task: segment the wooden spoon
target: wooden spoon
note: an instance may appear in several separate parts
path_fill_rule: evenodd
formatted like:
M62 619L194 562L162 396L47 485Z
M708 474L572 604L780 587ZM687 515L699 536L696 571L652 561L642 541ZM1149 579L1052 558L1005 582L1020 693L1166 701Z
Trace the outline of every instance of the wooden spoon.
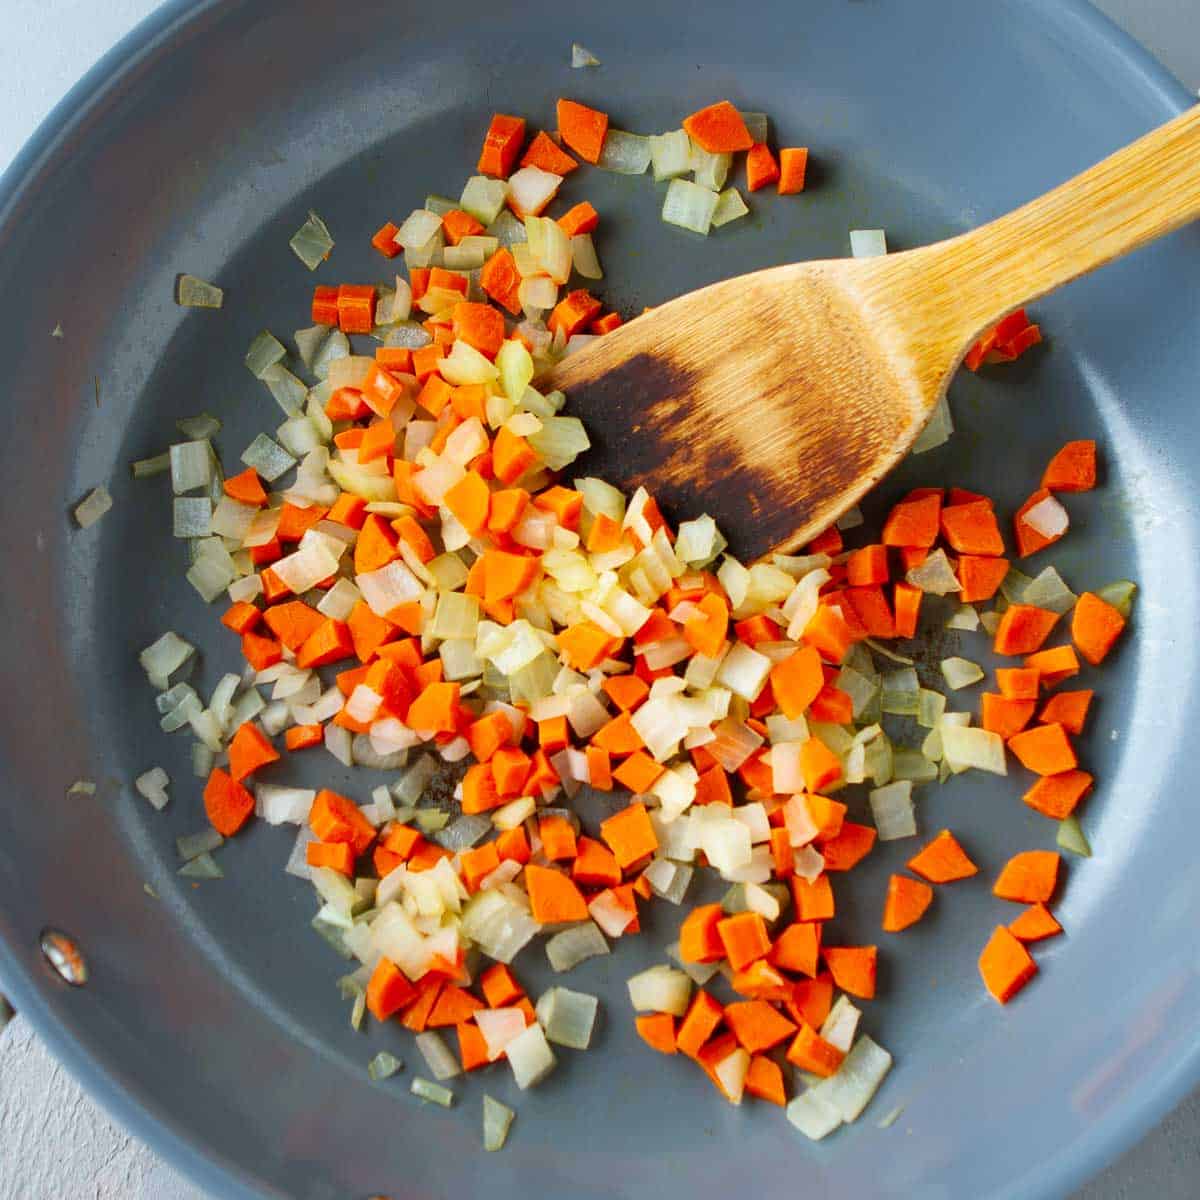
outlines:
M569 410L583 417L594 445L573 474L594 474L628 488L643 484L676 520L711 512L737 555L747 562L772 550L793 551L817 535L869 490L906 454L975 338L1017 307L1200 216L1200 107L1191 109L1039 199L979 229L921 249L880 257L791 264L729 279L663 304L573 354L553 370L552 385L568 392Z

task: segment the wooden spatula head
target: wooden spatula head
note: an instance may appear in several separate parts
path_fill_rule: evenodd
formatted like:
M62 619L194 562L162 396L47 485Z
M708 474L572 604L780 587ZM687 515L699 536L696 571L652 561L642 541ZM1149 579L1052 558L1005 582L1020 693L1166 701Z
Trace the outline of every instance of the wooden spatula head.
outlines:
M586 424L595 445L573 474L594 474L628 487L642 484L676 520L707 512L717 520L737 556L746 562L773 550L792 551L821 531L881 478L907 452L974 336L1020 305L1200 216L1200 112L1198 105L1036 200L978 229L926 248L870 259L829 261L779 267L713 285L652 310L563 361L552 376Z
M869 262L849 260L784 266L719 283L651 310L561 362L552 382L568 394L570 411L583 418L594 446L573 468L574 475L598 475L627 489L643 484L671 518L713 515L739 558L749 562L771 550L792 551L817 535L896 464L919 431L931 407L930 386L906 342L872 303L875 267Z

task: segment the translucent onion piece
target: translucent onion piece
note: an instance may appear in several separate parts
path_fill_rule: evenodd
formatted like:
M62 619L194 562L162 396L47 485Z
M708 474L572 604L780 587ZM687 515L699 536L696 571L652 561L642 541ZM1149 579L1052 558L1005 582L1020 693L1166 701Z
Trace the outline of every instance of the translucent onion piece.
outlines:
M559 973L564 973L589 958L610 953L610 948L599 928L592 920L564 930L550 938L545 945L546 954L552 968Z
M923 454L945 443L955 430L946 395L940 396L925 425L911 447L910 454Z
M265 434L258 434L241 456L241 461L247 466L253 467L262 478L268 482L274 482L296 464L296 459Z
M914 836L917 832L912 799L912 781L901 780L873 790L869 794L870 806L880 841L887 841Z
M204 853L209 853L224 844L224 837L213 828L209 827L194 834L176 837L177 856L183 861L188 861Z
M562 183L562 177L534 166L526 166L515 171L508 180L506 198L516 215L521 218L540 214L555 196Z
M707 236L718 201L718 193L691 181L675 178L669 184L662 208L661 219L665 222Z
M1096 594L1119 611L1123 617L1128 618L1132 609L1132 605L1138 586L1129 580L1118 580L1097 589Z
M712 214L711 223L713 227L720 227L749 214L749 209L736 187L729 187L719 193L717 203Z
M940 668L948 686L954 691L978 682L984 678L984 672L978 664L960 657L954 656L941 661Z
M369 1078L377 1083L393 1076L403 1068L403 1061L386 1051L381 1051L372 1058L367 1069Z
M944 718L940 727L944 758L952 769L973 768L1000 775L1006 775L1007 771L1003 741L998 735L985 730L950 724Z
M146 478L167 472L170 467L170 455L168 451L150 458L138 460L131 463L131 473L134 478Z
M882 256L887 254L886 236L884 229L865 229L861 230L850 230L849 236L852 257L859 258Z
M449 1089L420 1077L414 1077L410 1086L410 1093L421 1099L438 1105L445 1108L451 1107L454 1100L454 1094Z
M1065 534L1069 526L1069 516L1065 507L1051 494L1021 515L1021 521L1043 537L1056 539Z
M203 853L185 863L178 870L177 874L188 878L214 880L224 878L224 872L210 854Z
M289 245L298 258L312 271L322 262L328 259L335 244L324 221L315 212L310 211L307 219L290 240Z
M256 377L261 378L266 370L273 365L282 361L286 356L286 347L268 331L262 330L255 338L248 349L244 359L245 365Z
M496 1152L503 1148L516 1113L504 1104L485 1093L483 1097L483 1138L485 1151Z
M505 205L507 190L505 182L477 174L469 179L461 195L459 206L486 226L490 226L498 217Z
M921 564L907 571L906 579L909 584L927 593L942 595L961 590L961 585L953 571L944 550L940 549L929 555Z
M787 1119L794 1127L811 1140L818 1141L837 1129L843 1122L840 1111L813 1088L789 1101L785 1111Z
M655 181L659 182L680 176L692 170L691 153L691 143L687 133L680 128L666 133L649 138L652 168Z
M177 279L176 301L179 306L218 309L222 307L224 294L221 288L195 276L188 274L181 274Z
M577 42L573 42L571 48L571 67L575 69L600 66L601 62L592 52Z
M657 965L628 978L627 985L631 1002L636 1011L668 1013L681 1017L686 1013L691 994L692 982L684 972L670 967Z
M818 1086L823 1098L837 1109L844 1121L851 1122L859 1117L879 1087L892 1065L892 1056L864 1033L854 1045L835 1074Z
M166 788L170 782L166 771L156 765L137 777L135 781L135 789L156 809L161 811L168 802Z
M624 174L640 175L646 171L651 161L650 138L609 127L606 133L597 165L601 168Z
M1074 607L1077 597L1065 583L1055 568L1051 566L1045 568L1024 587L1021 602L1051 611L1064 614Z
M89 493L85 498L74 510L74 516L77 523L80 527L86 529L101 519L111 508L113 503L112 498L107 489L102 486L98 486Z
M557 1061L540 1024L535 1023L527 1028L506 1046L506 1054L517 1086L524 1090L542 1081L554 1068Z
M1090 844L1083 831L1077 817L1073 814L1060 822L1056 838L1057 845L1071 853L1084 857L1091 857L1092 851Z
M439 1033L431 1030L420 1034L415 1039L417 1047L434 1077L440 1081L456 1077L463 1072L457 1057L445 1043Z

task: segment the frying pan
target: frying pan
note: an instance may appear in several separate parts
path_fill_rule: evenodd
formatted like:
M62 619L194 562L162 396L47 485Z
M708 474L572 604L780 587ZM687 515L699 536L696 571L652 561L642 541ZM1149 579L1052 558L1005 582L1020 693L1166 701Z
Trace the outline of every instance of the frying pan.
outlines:
M381 279L368 233L433 191L454 192L470 169L488 113L500 108L549 124L558 93L609 108L617 125L652 132L718 96L771 114L779 144L808 144L816 167L803 197L753 200L754 217L700 242L658 223L659 191L648 181L581 171L563 191L601 209L608 295L626 313L727 275L787 260L845 254L847 228L884 226L894 247L914 246L982 222L1043 191L1180 110L1190 99L1160 68L1084 3L844 0L738 6L706 0L575 5L466 0L454 8L363 0L350 13L314 0L169 3L91 72L49 120L0 185L0 350L10 431L0 447L1 676L0 983L61 1059L132 1130L222 1198L470 1197L718 1197L749 1185L764 1196L1031 1197L1061 1195L1126 1146L1200 1079L1193 801L1197 696L1197 290L1200 238L1189 229L1038 304L1049 345L1008 368L957 380L950 397L959 431L945 447L908 463L872 498L868 520L909 486L938 481L987 491L1011 511L1063 439L1096 436L1104 449L1104 487L1070 502L1074 529L1054 561L1076 590L1130 575L1143 586L1131 636L1107 666L1084 758L1102 783L1084 813L1096 857L1071 863L1058 911L1069 933L1041 951L1038 983L1002 1011L981 990L974 961L990 927L1010 914L979 885L941 892L933 917L884 948L880 1002L868 1006L865 1027L895 1054L897 1066L860 1125L811 1146L762 1105L724 1106L688 1064L637 1050L622 982L672 939L679 915L652 908L646 932L566 980L605 999L599 1045L524 1095L499 1070L459 1085L456 1110L424 1109L405 1092L418 1056L399 1029L352 1032L333 982L344 965L306 929L314 908L308 886L281 873L291 838L257 825L220 851L226 879L194 887L176 875L172 839L203 824L185 739L161 735L135 652L170 627L201 645L205 687L234 663L230 640L182 578L186 548L169 537L166 486L129 480L126 464L171 442L176 418L207 408L222 417L226 460L279 417L239 360L257 329L303 326L309 277L286 245L311 206L327 220L339 245L317 281ZM1012 851L1052 843L1053 827L1019 803L1020 781L969 776L920 796L922 831L953 825L989 876ZM840 892L837 936L873 939L887 876L912 852L904 842L884 845ZM72 989L49 969L37 946L46 926L70 933L91 967L87 986ZM505 1153L480 1153L479 1107L484 1087L520 1111ZM183 312L171 300L178 271L218 280L228 291L221 313ZM316 755L302 775L360 796L379 780ZM174 779L171 806L158 815L131 791L131 779L156 762ZM113 490L114 510L88 532L72 527L68 509L101 481ZM409 1060L398 1081L369 1083L364 1064L383 1047ZM600 70L568 70L573 38L600 54ZM517 963L535 995L548 982L537 950ZM102 783L93 800L64 794L82 776ZM900 1120L880 1130L878 1116L902 1104Z

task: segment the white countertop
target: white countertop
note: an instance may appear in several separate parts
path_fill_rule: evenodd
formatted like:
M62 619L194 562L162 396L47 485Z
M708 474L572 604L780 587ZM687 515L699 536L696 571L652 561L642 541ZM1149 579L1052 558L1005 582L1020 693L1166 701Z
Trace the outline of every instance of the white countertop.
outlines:
M114 1123L68 1077L19 1017L0 1034L0 1200L206 1200L205 1196ZM153 0L0 0L0 12L9 15L4 32L4 92L0 115L0 170L4 169L36 126L68 89L110 46L157 6ZM1194 1200L1200 1189L1200 1093L1190 1099L1124 1157L1076 1195L1078 1200ZM1197 0L1098 0L1099 6L1155 52L1193 90L1200 84L1200 39L1196 28Z

